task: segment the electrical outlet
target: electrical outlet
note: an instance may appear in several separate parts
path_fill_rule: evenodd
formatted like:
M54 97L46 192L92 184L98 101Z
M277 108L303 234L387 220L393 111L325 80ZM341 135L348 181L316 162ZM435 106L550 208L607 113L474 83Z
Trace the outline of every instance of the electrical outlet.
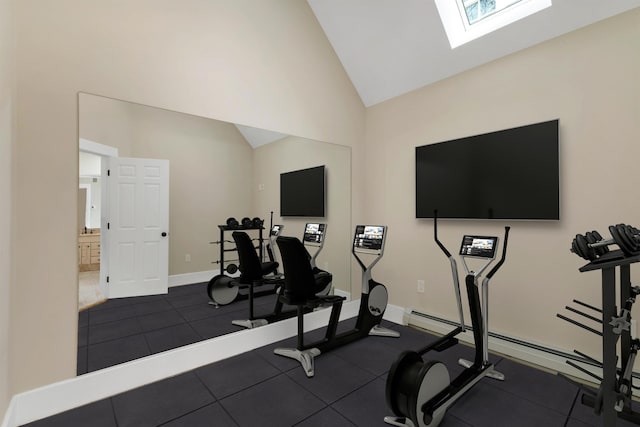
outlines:
M425 291L425 281L423 280L418 280L417 283L417 292L422 293L426 292Z
M185 254L185 262L191 262L191 255L189 254Z
M265 189L265 185L263 184L259 184L258 187L258 191L263 191Z

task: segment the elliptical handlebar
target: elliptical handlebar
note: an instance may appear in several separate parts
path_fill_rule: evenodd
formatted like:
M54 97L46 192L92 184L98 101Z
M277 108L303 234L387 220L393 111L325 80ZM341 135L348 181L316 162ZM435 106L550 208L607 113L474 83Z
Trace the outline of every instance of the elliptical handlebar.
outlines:
M498 270L503 264L506 259L506 256L508 237L510 229L510 226L505 226L505 232L503 246L502 255L500 260L490 271L486 276L487 279L491 279L492 277Z
M435 209L434 212L434 237L435 241L440 248L445 254L447 258L451 258L451 254L446 248L439 240L437 236L437 209Z

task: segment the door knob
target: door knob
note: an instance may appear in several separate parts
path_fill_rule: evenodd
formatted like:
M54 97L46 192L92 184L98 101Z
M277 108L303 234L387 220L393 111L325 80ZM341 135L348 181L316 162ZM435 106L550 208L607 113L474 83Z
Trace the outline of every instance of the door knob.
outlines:
M162 237L166 237L167 235L167 233L166 232L162 232L161 235Z

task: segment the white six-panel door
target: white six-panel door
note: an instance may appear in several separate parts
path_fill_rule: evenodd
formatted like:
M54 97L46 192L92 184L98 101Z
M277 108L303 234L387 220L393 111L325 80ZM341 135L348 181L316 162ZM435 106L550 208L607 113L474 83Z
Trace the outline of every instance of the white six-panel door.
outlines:
M107 250L107 271L108 281L106 285L109 298L114 298L167 293L168 289L169 199L169 160L111 157L108 161L108 179L109 206Z

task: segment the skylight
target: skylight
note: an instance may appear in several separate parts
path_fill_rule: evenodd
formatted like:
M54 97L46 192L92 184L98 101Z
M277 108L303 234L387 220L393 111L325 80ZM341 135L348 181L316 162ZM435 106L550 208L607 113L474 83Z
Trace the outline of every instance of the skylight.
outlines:
M452 49L466 43L551 6L551 0L434 0L437 7Z

